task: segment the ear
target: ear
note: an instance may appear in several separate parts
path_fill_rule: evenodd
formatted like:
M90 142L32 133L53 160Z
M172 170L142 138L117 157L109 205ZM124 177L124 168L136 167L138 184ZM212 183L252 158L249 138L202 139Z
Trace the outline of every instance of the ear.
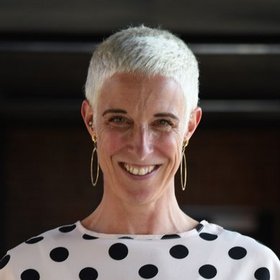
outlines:
M93 119L93 110L91 106L88 101L89 100L85 100L82 102L81 109L81 114L84 121L86 127L88 131L91 136L91 137L95 135L95 130L93 124L94 126Z
M202 116L202 109L199 107L198 107L194 109L191 114L188 125L187 130L185 135L185 139L188 140L189 140L195 131L199 124Z

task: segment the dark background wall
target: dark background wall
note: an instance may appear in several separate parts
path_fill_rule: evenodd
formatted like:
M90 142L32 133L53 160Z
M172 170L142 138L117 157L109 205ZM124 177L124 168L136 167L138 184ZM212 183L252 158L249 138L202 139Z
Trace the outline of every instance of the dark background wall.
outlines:
M20 242L47 229L78 220L89 214L97 206L102 194L101 182L95 189L90 185L89 166L92 145L81 120L79 109L83 96L83 89L90 55L96 44L112 32L129 25L142 24L165 27L176 33L188 43L198 57L201 71L200 89L201 103L204 113L201 126L191 141L187 151L189 176L187 190L182 192L178 183L177 194L181 207L188 213L198 219L206 219L250 235L271 247L276 253L280 255L280 204L280 150L279 146L280 94L279 74L280 56L280 2L275 0L239 1L157 1L23 1L10 0L0 2L0 119L1 131L0 144L0 255Z

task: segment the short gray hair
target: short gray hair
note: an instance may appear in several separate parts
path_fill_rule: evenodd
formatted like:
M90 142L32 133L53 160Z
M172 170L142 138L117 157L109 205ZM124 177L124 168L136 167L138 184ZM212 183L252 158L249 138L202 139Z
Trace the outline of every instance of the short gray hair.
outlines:
M159 75L172 78L178 82L183 90L185 99L185 111L188 119L193 109L197 107L198 99L199 76L198 63L193 53L183 41L168 31L142 26L137 27L131 27L120 31L110 36L95 49L90 62L85 89L85 94L91 105L94 108L104 81L116 73L140 73L149 76Z

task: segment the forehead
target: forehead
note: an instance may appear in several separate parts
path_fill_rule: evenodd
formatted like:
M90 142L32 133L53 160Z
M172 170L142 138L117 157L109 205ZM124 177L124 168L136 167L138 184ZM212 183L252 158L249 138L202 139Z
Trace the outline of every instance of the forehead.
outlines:
M152 76L146 76L141 74L121 73L116 73L105 81L101 89L98 102L98 108L107 109L111 107L116 107L120 108L127 107L137 110L144 111L148 109L160 110L179 111L183 110L184 104L184 98L182 88L174 79L158 75Z

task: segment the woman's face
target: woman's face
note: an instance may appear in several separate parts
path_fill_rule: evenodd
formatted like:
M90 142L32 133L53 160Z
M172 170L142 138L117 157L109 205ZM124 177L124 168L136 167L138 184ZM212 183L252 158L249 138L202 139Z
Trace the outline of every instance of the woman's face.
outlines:
M97 138L97 146L98 158L104 177L104 195L109 195L129 203L145 203L153 201L165 194L170 194L174 187L174 176L180 164L182 147L184 139L188 139L193 131L187 132L184 117L184 99L182 90L178 83L170 78L159 76L149 78L138 74L117 73L105 81L97 103L93 130Z

